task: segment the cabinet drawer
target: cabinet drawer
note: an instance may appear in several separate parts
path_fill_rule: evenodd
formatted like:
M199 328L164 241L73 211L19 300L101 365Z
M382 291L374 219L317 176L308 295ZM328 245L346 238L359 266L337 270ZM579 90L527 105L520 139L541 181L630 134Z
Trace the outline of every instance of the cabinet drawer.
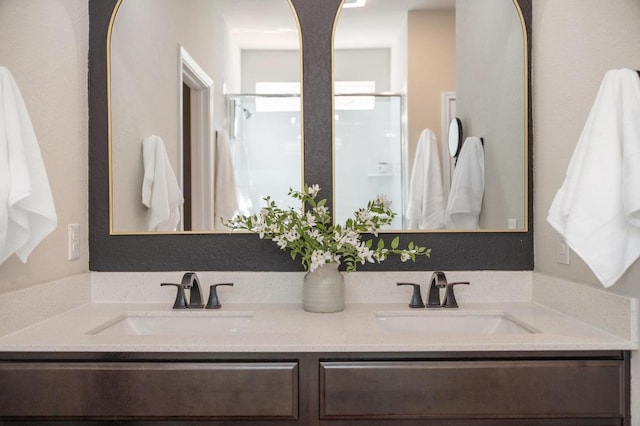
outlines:
M427 418L552 418L621 417L625 414L621 401L624 401L624 370L622 361L597 360L591 361L429 361L351 362L322 362L320 370L320 414L323 419Z
M259 418L296 419L298 415L298 366L297 362L215 363L186 362L94 363L12 363L0 364L0 417L93 418Z

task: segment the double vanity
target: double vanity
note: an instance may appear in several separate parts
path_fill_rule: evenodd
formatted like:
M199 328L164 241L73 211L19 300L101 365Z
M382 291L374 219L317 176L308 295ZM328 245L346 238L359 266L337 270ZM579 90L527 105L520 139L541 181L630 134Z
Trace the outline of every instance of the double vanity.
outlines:
M597 328L579 313L573 316L535 301L546 289L542 283L518 296L518 289L507 290L512 301L491 302L486 299L502 292L499 286L484 285L485 291L473 294L473 281L492 281L491 274L471 273L472 285L458 290L459 309L410 309L408 290L380 280L348 283L347 308L340 313L320 314L305 312L293 294L289 304L271 293L269 282L262 289L247 276L231 288L220 289L221 309L172 309L174 290L147 283L149 302L142 301L143 285L121 284L122 294L105 295L119 273L101 283L93 282L92 300L0 337L0 356L0 418L10 424L12 420L57 420L78 421L119 419L164 424L169 420L213 424L388 425L630 425L630 351L637 346L632 327L624 331L634 314L634 302L607 294L597 315L618 314L619 324ZM573 297L574 306L605 294L585 287L587 298ZM245 292L265 302L245 301ZM358 291L369 284L368 297ZM557 299L562 299L562 287L558 287Z

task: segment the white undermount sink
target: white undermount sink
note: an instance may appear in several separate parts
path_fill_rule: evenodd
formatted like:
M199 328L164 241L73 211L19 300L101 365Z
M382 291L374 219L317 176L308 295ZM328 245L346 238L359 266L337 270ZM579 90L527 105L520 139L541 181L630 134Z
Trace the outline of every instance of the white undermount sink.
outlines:
M467 335L520 334L538 333L536 329L517 319L503 312L456 312L441 310L434 311L424 310L418 312L375 312L378 323L384 330L396 333L408 333L424 335Z
M228 335L238 333L248 326L254 316L254 312L211 312L199 310L201 311L176 311L168 312L164 311L154 312L150 311L142 312L128 312L90 330L87 334L98 335L189 335L193 336Z

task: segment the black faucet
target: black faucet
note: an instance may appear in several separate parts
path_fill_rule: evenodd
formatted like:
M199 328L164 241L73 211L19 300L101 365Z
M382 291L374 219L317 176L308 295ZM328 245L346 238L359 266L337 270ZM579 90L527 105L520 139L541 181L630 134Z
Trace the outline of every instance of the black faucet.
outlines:
M186 272L184 275L180 284L172 283L161 283L161 286L176 286L177 290L176 298L172 309L200 309L204 307L202 300L202 295L198 277L195 272ZM185 289L189 289L189 300L187 301L185 294Z
M444 272L437 271L432 273L430 281L427 304L426 307L429 308L438 308L442 307L440 299L440 288L445 288L447 285L447 280Z
M454 286L459 285L469 285L469 282L460 282L448 283L444 272L437 271L432 273L429 290L427 308L459 308L454 293ZM446 288L445 295L441 303L440 296L440 288Z

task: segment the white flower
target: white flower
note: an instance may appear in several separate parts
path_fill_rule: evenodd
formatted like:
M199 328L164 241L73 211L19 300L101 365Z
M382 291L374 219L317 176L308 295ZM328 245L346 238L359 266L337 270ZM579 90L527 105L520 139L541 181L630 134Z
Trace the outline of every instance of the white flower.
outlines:
M403 251L400 256L400 258L401 262L405 262L409 260L410 259L410 255L409 252L405 251Z
M388 210L389 209L391 205L391 201L387 199L385 195L378 195L377 200L378 203L386 210Z
M315 198L319 192L320 190L320 188L318 184L315 184L308 187L308 194L313 198Z
M267 231L270 233L278 233L279 231L279 229L278 224L274 223L273 223L267 227Z
M287 240L283 237L285 236L277 236L273 238L273 240L276 244L277 242L278 247L283 250L286 249L287 245Z
M292 242L299 239L300 238L300 234L295 230L289 230L283 235L285 240L289 242Z
M337 232L334 233L334 239L338 247L341 248L346 245L350 245L356 247L360 244L358 233L349 229L342 232L343 233Z
M370 249L363 244L362 244L357 247L358 255L358 257L363 265L366 262L372 263L375 261L374 260L373 256L375 252Z
M366 209L361 209L357 211L357 216L358 220L359 220L368 224L369 224L371 219L372 219L372 212Z
M314 227L316 224L316 219L314 215L310 212L307 212L306 215L306 224L310 227Z
M315 211L317 215L321 216L325 215L329 213L329 209L325 206L324 205L322 206L318 206L314 208L314 212Z
M265 233L267 229L267 228L264 222L261 221L257 223L254 229L254 232L258 233L260 239L264 239Z
M324 236L320 233L318 229L314 229L309 232L309 236L315 240L320 244L322 244L324 241Z
M333 255L329 252L321 251L316 249L311 256L311 263L308 271L313 271L322 265L333 260Z
M384 249L383 250L375 252L374 256L377 261L380 262L381 262L387 259L388 254L388 250Z

